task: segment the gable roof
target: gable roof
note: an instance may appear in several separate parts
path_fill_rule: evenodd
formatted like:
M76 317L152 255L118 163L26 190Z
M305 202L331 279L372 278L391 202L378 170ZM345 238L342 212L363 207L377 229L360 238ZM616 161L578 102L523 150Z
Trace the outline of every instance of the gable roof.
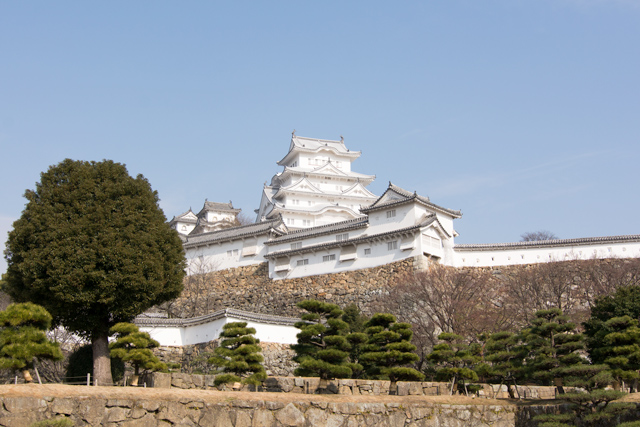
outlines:
M288 162L292 154L299 152L316 153L322 151L329 151L341 157L358 158L362 152L356 151L352 151L346 148L343 140L338 141L308 138L295 135L292 136L289 152L276 164L283 166Z
M230 241L269 233L280 234L286 234L286 227L283 222L281 216L270 220L260 222L242 226L227 228L222 230L194 235L189 235L183 246L186 248L195 247L217 243L221 243L225 241Z
M461 211L448 209L435 204L431 202L428 197L420 196L415 192L412 193L399 187L389 182L389 186L385 192L371 205L362 209L361 212L366 213L408 203L415 202L419 203L434 210L444 213L458 219L462 215Z
M233 213L237 213L241 212L241 209L234 209L231 201L228 203L210 202L206 199L203 207L198 214L199 216L206 212L213 211L228 212Z
M288 233L269 240L265 242L265 245L271 245L285 243L328 234L366 227L369 225L368 218L357 218L339 222L313 227L290 231Z
M190 208L189 210L179 215L173 217L171 221L169 221L169 225L177 222L189 223L193 223L194 224L196 223L198 218L197 217Z

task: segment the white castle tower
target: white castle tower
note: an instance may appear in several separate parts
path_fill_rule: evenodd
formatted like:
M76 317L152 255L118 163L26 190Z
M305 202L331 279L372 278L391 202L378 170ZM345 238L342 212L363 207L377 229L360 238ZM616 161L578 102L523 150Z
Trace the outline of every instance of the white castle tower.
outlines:
M360 207L365 207L373 203L378 198L365 187L375 180L375 175L360 174L351 170L351 163L361 155L361 151L351 151L345 147L343 138L339 141L305 138L296 135L293 131L289 151L277 164L284 167L283 171L274 175L269 186L265 183L260 204L260 208L256 210L257 216L256 222L272 219L280 215L288 229L292 230L324 225L365 216L360 211Z

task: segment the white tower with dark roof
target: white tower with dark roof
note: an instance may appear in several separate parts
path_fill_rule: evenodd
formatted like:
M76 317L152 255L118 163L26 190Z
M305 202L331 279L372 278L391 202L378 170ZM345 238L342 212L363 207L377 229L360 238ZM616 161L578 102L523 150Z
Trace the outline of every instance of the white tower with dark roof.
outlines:
M319 226L365 216L359 210L372 203L378 198L366 188L375 179L375 175L366 175L352 171L351 163L360 156L362 152L347 150L343 138L339 141L308 138L297 136L293 131L289 151L277 164L284 167L283 171L274 175L269 185L264 185L260 207L257 211L257 222L274 218L280 215L288 229L298 229Z

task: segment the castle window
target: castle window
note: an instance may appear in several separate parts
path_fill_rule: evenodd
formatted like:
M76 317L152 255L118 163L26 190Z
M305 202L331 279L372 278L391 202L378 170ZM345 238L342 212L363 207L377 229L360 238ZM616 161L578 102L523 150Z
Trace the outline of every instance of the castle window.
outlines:
M309 259L300 259L302 260L298 260L296 265L299 266L301 266L308 265L309 261Z
M364 251L364 255L370 255L371 253L371 248L365 248Z
M338 234L336 237L336 241L343 241L348 240L349 236L349 234L348 233L344 233L342 234Z
M327 255L323 256L323 262L334 261L336 259L336 255L334 254L329 254L331 255Z
M182 231L186 231L187 229L186 225L182 225L181 229Z
M293 250L300 249L302 246L302 242L293 242L295 243L291 243L291 250Z
M303 226L311 226L311 220L303 220Z
M393 241L391 242L387 242L387 248L389 251L396 250L398 246L398 242L397 241Z
M396 216L396 211L397 210L394 209L390 210L386 212L387 218L391 218Z

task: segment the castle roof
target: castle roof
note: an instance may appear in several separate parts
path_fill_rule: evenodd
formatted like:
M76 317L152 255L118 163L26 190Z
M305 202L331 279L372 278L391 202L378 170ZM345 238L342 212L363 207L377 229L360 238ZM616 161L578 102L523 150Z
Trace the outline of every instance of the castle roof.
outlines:
M189 209L189 210L179 215L173 217L171 221L169 221L169 224L172 224L178 222L195 224L196 223L198 219L191 209Z
M434 210L441 212L456 218L460 218L462 215L461 211L448 209L435 204L431 202L428 197L420 196L415 192L412 193L399 187L389 182L389 186L385 192L371 205L362 209L361 212L366 213L412 202L416 202Z
M323 235L355 229L363 228L369 226L368 218L357 218L320 226L306 228L290 231L286 234L267 241L266 240L265 245L271 245L285 243L311 237L317 237Z
M548 247L573 246L596 244L635 242L640 242L640 235L624 235L620 236L612 236L565 239L559 239L535 241L505 243L485 244L454 244L454 251L481 251L502 250L537 247L543 248Z
M198 214L199 216L206 212L215 211L224 212L237 213L241 212L241 209L234 209L231 200L229 203L225 203L213 202L205 201L204 206Z
M292 155L302 152L311 153L317 153L321 151L329 151L339 156L354 159L358 158L362 152L356 151L350 151L344 144L343 140L338 141L301 137L294 134L292 137L289 152L276 164L283 166L287 164L291 159Z
M265 258L276 258L286 256L291 256L304 253L312 252L353 245L370 241L388 240L393 237L413 234L419 230L432 224L438 221L436 215L432 214L427 217L416 225L386 232L362 236L349 239L332 241L315 245L305 246L297 249L283 250L269 253L265 255Z
M222 230L188 236L184 246L186 248L208 245L214 243L220 243L233 240L241 239L264 234L273 233L277 235L286 233L286 226L282 223L282 219L279 215L278 217L270 220L264 221L242 226L227 228Z

